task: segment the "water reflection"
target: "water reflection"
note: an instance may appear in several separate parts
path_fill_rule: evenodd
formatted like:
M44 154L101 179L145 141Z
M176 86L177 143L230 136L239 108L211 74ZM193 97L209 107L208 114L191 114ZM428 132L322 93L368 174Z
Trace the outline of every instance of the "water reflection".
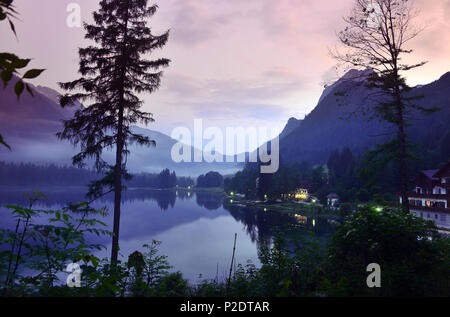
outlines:
M286 233L290 233L294 232L298 233L313 232L318 239L325 242L334 231L334 226L327 218L321 217L309 217L305 215L282 212L270 211L266 209L259 210L241 206L233 205L228 205L224 208L229 211L233 218L240 222L244 225L245 230L250 239L259 246L262 243L267 243L271 241L275 230Z
M122 193L122 201L124 204L144 201L149 200L155 201L160 209L164 211L174 208L177 199L191 199L194 197L185 192L180 193L170 190L163 190L136 188L130 188ZM63 187L61 188L51 187L38 188L43 193L47 196L47 199L40 200L40 206L47 207L64 206L70 203L75 203L87 201L86 194L87 191L85 187ZM24 206L28 205L28 198L22 194L33 192L36 188L20 187L0 187L0 205L13 204ZM98 203L110 203L114 201L114 197L112 193L97 200Z
M222 205L223 200L222 196L215 193L203 192L200 192L196 193L196 203L200 206L212 211L214 210L218 210Z
M218 265L220 275L224 275L229 268L234 236L234 232L238 234L236 262L245 264L248 259L259 266L258 251L262 243L270 243L275 229L283 229L287 228L301 232L311 231L324 240L333 229L326 219L309 217L303 215L251 209L241 206L223 204L223 195L210 192L191 192L179 190L157 190L128 188L123 197L120 238L121 254L125 257L153 239L163 242L160 249L161 253L167 255L170 263L188 278L194 281L200 273L207 278L215 278ZM79 202L85 200L86 188L40 188L49 198L42 201L39 208L50 208L55 209L70 202ZM0 188L0 205L9 204L27 205L27 199L20 194L30 192L31 188ZM108 195L93 204L94 207L106 206L109 210L113 211L113 195ZM109 256L110 239L106 237L93 237L96 243L101 243L109 247L101 256ZM13 227L14 221L5 216L4 211L0 209L2 226ZM112 214L104 219L110 231L112 227Z

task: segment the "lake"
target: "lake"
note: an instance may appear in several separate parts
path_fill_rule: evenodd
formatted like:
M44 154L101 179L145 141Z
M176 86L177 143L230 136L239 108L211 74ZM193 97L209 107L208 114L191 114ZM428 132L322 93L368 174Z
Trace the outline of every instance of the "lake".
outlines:
M173 271L181 271L184 277L193 282L199 281L199 274L204 278L213 279L217 277L221 280L228 275L232 254L235 233L237 233L236 253L235 258L236 262L245 265L249 261L259 267L258 248L263 243L270 243L275 228L289 228L300 233L314 232L320 239L325 240L333 230L333 226L326 219L309 217L272 211L257 210L231 204L223 204L224 197L218 193L128 188L123 195L120 230L120 252L125 262L131 253L137 250L143 250L142 245L151 243L154 239L162 242L159 248L160 254L168 256L168 262L174 267ZM86 189L81 187L42 187L38 189L49 197L36 204L35 208L57 209L71 202L81 202L86 200L84 196ZM27 199L21 194L32 192L31 188L15 187L17 188L0 188L0 205L9 204L27 205ZM107 207L111 214L101 220L107 224L107 229L112 231L113 196L109 195L92 204L93 207ZM97 254L102 257L110 257L111 238L91 236L94 242L104 244L108 249ZM1 227L13 228L15 224L14 220L5 214L6 209L1 209Z

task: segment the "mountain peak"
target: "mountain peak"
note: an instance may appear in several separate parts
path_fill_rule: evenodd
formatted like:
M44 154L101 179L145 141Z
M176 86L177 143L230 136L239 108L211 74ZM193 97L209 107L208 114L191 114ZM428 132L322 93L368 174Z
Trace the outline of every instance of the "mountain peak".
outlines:
M293 117L291 117L288 121L285 127L281 133L280 134L280 138L282 138L286 136L292 132L301 125L301 124L303 120L297 119Z
M292 123L290 124L294 123L297 123L298 121L302 121L301 120L294 117L291 117L290 119L289 117L288 124Z
M450 72L448 72L446 73L440 77L439 81L450 81Z
M346 72L343 76L334 82L333 84L326 86L320 98L318 103L322 102L324 98L328 96L333 90L336 86L343 82L347 82L351 81L356 82L361 82L366 81L368 77L374 73L374 71L370 69L361 70L355 69L350 69L350 70Z
M374 73L375 72L371 69L360 70L356 69L351 69L339 79L338 82L344 80L363 81L365 81L368 77Z

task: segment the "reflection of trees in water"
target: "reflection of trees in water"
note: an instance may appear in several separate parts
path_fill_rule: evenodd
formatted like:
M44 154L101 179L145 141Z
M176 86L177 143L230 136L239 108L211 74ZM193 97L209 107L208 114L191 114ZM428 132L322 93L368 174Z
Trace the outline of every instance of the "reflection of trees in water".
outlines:
M123 202L142 202L148 200L155 201L160 209L164 211L174 207L177 199L184 200L190 200L196 197L196 201L199 206L211 210L218 210L222 205L222 196L217 193L204 192L197 193L180 190L163 190L140 188L129 188L122 193ZM65 206L70 203L77 203L89 200L86 198L87 188L83 187L63 187L59 188L51 187L46 187L39 190L49 198L39 201L39 205L46 208L52 208L55 206ZM11 188L3 187L0 190L0 205L7 204L12 204L16 205L27 206L29 202L23 194L32 192L35 188L21 187ZM114 199L113 193L100 198L95 202L98 204L113 203Z
M131 189L124 191L122 196L124 202L134 202L138 201L142 202L146 200L151 200L156 202L161 210L168 210L169 207L173 208L177 199L176 192L171 190L166 190L144 189ZM99 201L103 200L109 202L113 202L113 195L108 195Z
M274 212L265 212L238 206L229 205L225 207L236 220L244 224L246 232L254 243L255 242L259 245L262 243L270 243L273 234L273 230L276 228L283 230L295 225L295 219L286 214Z
M328 222L327 218L317 217L313 218L309 217L277 212L266 212L253 209L226 204L224 207L232 216L236 220L243 224L247 233L251 240L259 245L264 239L270 243L273 233L273 229L278 228L282 230L287 228L300 231L306 228L314 233L324 241L327 235L334 231L334 226ZM216 210L221 208L223 202L223 198L220 194L209 192L199 192L195 193L182 190L160 190L140 188L130 188L123 193L123 202L130 202L151 200L156 202L161 210L167 210L175 207L176 199L189 200L195 197L196 202L199 206L208 210ZM47 208L52 208L56 205L61 206L65 206L70 202L74 203L86 201L85 195L88 189L81 187L63 187L59 188L51 187L39 189L49 197L39 202L40 206ZM0 205L9 204L27 206L29 202L27 198L22 195L24 193L29 193L36 188L22 187L0 187ZM99 199L97 204L113 203L114 195L107 195Z
M151 197L148 197L151 199L156 201L161 210L165 211L169 209L169 207L172 208L175 206L176 199L176 193L173 191L169 190L167 191L158 191L158 193L153 193Z
M188 191L181 190L177 190L176 193L177 199L184 200L189 200L193 198L194 196L192 192Z
M63 206L67 205L69 203L75 203L87 201L86 195L87 191L87 188L79 187L64 187L60 188L44 188L39 190L49 198L38 201L42 207L52 207L56 205ZM130 202L150 200L154 200L163 211L174 207L177 197L176 192L172 190L159 190L138 188L140 189L129 189L124 191L122 195L123 199L123 202ZM15 188L11 189L4 189L0 190L0 205L7 204L14 204L24 206L28 205L29 201L23 194L26 193L30 193L36 189L28 188ZM114 197L111 193L100 198L95 202L99 203L113 203ZM182 199L190 199L193 197L189 197L187 195Z
M7 204L11 204L23 206L27 206L29 203L29 199L23 195L25 194L29 194L34 191L38 190L48 197L45 199L41 199L38 204L45 207L51 207L57 205L65 205L70 202L74 203L88 201L85 196L87 192L87 188L83 187L66 187L58 188L50 187L52 188L40 187L14 187L10 188L2 187L0 190L0 205Z
M255 241L259 250L262 245L269 245L271 242L276 229L286 238L292 237L298 234L305 235L312 232L322 240L326 240L328 235L334 231L334 227L326 218L320 217L313 218L304 216L285 213L257 210L234 205L224 205L224 208L230 212L234 219L244 224L246 232L254 243Z
M196 195L196 202L200 207L204 207L208 210L215 210L219 209L222 205L223 199L221 195L216 193L206 192L197 192Z

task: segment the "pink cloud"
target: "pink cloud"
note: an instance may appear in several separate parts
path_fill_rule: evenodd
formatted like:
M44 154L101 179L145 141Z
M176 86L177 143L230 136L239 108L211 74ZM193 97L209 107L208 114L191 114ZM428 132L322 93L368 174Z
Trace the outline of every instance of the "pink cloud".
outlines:
M163 80L161 90L150 96L144 96L146 110L153 112L158 119L156 126L166 132L179 118L173 119L173 105L181 105L177 108L185 121L191 122L198 111L181 106L186 103L191 107L213 100L216 105L225 105L230 114L228 120L224 113L219 114L226 120L235 121L233 111L239 111L248 105L249 109L254 109L252 105L267 105L288 118L293 115L304 115L314 108L323 88L321 84L333 76L332 68L336 63L328 54L328 49L337 43L335 32L345 27L342 17L348 13L354 0L162 0L158 2L160 9L150 23L156 34L171 28L171 35L168 45L156 55L171 58L172 63ZM34 57L33 65L48 68L39 79L39 84L57 88L56 82L75 79L78 66L77 48L88 44L83 38L83 29L69 29L65 24L67 13L65 9L70 0L15 0L21 19L17 24L19 42L1 25L2 50L9 50L25 57ZM426 66L411 73L409 79L412 84L427 83L439 78L443 73L450 70L450 23L450 0L414 0L421 12L418 22L428 27L420 37L411 44L415 51L413 60L431 60ZM98 5L98 1L79 0L84 20L91 21L91 13ZM280 118L275 124L282 125ZM259 118L266 125L267 120Z

